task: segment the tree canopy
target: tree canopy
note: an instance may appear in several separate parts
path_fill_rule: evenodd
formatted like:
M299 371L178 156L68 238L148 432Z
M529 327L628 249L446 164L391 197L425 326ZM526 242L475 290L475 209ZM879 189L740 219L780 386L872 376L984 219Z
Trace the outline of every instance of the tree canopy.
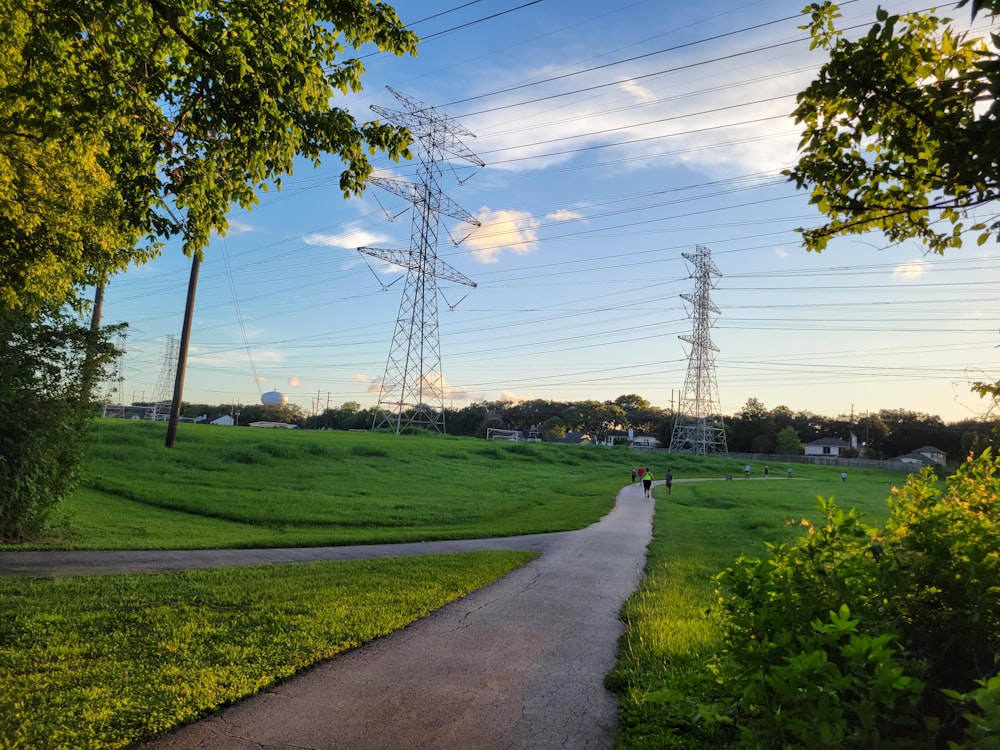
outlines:
M828 220L822 226L801 230L806 248L821 252L832 237L878 230L892 243L914 238L936 253L961 246L963 231L977 231L980 244L1000 234L1000 222L992 205L1000 193L1000 135L996 92L1000 86L999 36L981 38L956 31L949 20L927 12L895 16L880 8L871 29L858 40L847 39L835 23L840 16L836 5L825 1L807 7L812 48L824 49L830 54L815 80L799 94L794 116L804 127L798 164L786 173L799 187L811 189L811 201ZM973 16L984 10L992 18L1000 4L995 0L972 0Z
M0 300L7 308L32 310L44 301L69 301L82 286L102 281L133 263L148 260L169 236L179 235L187 255L201 253L213 231L225 233L229 208L253 206L259 193L292 173L295 160L301 156L317 164L329 153L346 165L339 183L346 196L360 191L372 169L367 157L381 149L394 159L407 155L408 132L379 122L361 123L330 102L335 92L359 91L363 65L358 58L337 59L348 49L371 43L394 54L415 54L417 38L403 27L391 6L370 0L249 0L242 2L155 0L0 0L0 258Z

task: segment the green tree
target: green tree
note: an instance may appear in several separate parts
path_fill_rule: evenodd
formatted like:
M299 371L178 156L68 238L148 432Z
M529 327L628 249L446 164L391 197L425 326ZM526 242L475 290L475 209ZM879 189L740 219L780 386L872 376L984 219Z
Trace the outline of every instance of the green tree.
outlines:
M768 453L773 452L776 438L776 432L773 421L767 409L759 399L750 398L733 421L732 425L731 440L727 440L728 448L737 452L747 452Z
M543 441L550 442L556 442L562 440L566 434L566 425L560 417L551 417L542 422L540 429L540 434Z
M0 541L20 542L40 534L55 504L76 486L79 464L87 439L91 404L89 390L95 381L86 379L83 364L88 355L92 374L99 377L115 352L109 341L110 331L93 331L61 310L49 310L37 317L0 307L0 479Z
M1000 194L1000 129L996 128L1000 108L994 95L1000 86L1000 69L994 48L985 40L955 32L948 20L929 13L893 15L879 8L876 22L861 39L848 40L835 24L840 16L836 4L826 2L809 5L811 45L830 54L815 80L799 94L794 116L804 126L799 163L786 173L799 187L811 189L811 201L828 220L818 228L801 230L806 248L821 252L832 237L878 230L892 243L915 237L936 253L961 246L963 231L977 231L980 244L1000 231L995 212L966 226L967 215L974 209L991 205ZM973 0L973 14L985 9L992 15L997 10L997 0Z
M0 252L0 300L6 307L36 310L43 299L60 303L74 297L84 285L101 282L132 262L142 263L157 252L164 238L180 234L186 254L200 254L213 230L225 234L230 206L252 207L260 190L279 185L300 156L315 165L332 154L346 165L339 182L345 196L361 191L371 169L367 154L383 149L393 158L407 156L408 132L378 122L362 123L331 103L334 92L359 91L364 67L358 58L339 59L345 50L371 43L396 54L415 53L417 38L402 26L391 6L369 0L222 3L210 0L182 3L172 0L33 0L27 3L0 0Z
M3 496L4 535L35 532L49 507L72 486L83 432L78 407L50 374L57 368L85 404L102 349L98 334L91 336L94 363L80 382L72 382L79 332L55 311L65 304L82 308L82 289L157 254L166 238L179 235L186 254L199 256L213 231L224 235L231 206L252 207L260 191L279 186L299 158L317 165L330 154L344 165L339 184L346 196L360 192L372 169L367 156L381 150L394 159L408 156L409 133L379 122L361 123L331 102L334 92L360 91L363 66L358 58L339 59L344 51L371 43L396 54L415 53L417 38L403 27L391 6L370 0L243 2L155 0L0 0L0 281L0 308L7 334L0 367L5 373L32 366L9 386L18 395L20 414L5 409L0 426L4 436L20 436L25 415L37 415L32 439L6 439L0 459L6 471L17 472L16 487ZM290 409L264 418L301 422L303 414ZM26 361L10 341L21 341L34 355ZM59 355L53 336L67 336Z
M803 452L803 447L802 443L793 427L789 426L779 431L777 435L776 446L776 452L781 455L799 455Z

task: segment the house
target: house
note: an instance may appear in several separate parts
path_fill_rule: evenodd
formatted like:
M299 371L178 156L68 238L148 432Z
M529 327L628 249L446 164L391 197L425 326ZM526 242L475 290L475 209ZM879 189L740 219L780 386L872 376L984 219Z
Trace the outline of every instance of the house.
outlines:
M921 455L934 462L942 466L946 466L946 458L947 454L943 451L932 446L927 445L919 448L912 452L913 453Z
M558 442L569 444L593 444L594 440L590 434L585 432L567 432L564 438Z
M932 463L943 466L946 466L946 453L932 446L924 446L902 456L899 456L896 460L906 463L930 465Z
M804 449L805 456L814 456L839 457L852 447L849 442L839 438L822 438L805 444Z

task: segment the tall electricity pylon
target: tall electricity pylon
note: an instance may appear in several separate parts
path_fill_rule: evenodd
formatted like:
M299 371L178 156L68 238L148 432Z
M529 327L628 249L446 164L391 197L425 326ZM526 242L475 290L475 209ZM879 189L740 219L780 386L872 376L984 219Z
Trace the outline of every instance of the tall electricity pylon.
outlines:
M387 425L397 433L406 425L424 426L444 433L444 381L442 376L438 317L437 282L438 278L472 287L477 284L437 257L438 234L442 214L478 227L481 222L444 195L441 188L442 164L455 157L481 167L486 166L460 139L474 135L447 115L390 87L393 96L406 108L405 112L372 106L374 112L385 119L407 127L418 142L420 163L415 184L400 178L373 177L368 181L413 203L410 249L406 251L359 247L358 252L395 264L407 270L406 281L373 422L373 430Z
M678 337L691 345L687 372L672 430L669 451L674 452L692 452L697 454L728 453L715 374L715 353L719 351L711 339L712 316L721 312L711 300L710 293L715 285L715 278L722 275L712 260L710 248L697 245L695 254L683 253L683 257L695 266L689 275L695 279L695 292L680 297L692 305L693 329L691 336L683 335Z
M179 343L175 336L168 334L166 338L161 368L153 397L153 409L152 420L157 421L167 421L170 413L172 386L179 355Z

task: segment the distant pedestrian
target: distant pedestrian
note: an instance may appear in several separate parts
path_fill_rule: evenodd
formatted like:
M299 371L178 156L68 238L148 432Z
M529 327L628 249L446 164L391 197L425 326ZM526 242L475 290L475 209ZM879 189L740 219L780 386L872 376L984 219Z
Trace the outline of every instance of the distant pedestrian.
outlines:
M644 494L646 498L651 497L651 487L653 479L653 474L648 468L644 470L642 481L644 490Z
M631 479L632 483L635 483L637 475L637 469L636 467L632 467L631 472Z
M788 479L792 478L792 467L788 467L786 471L787 477Z
M763 470L763 471L765 479L767 479L769 474L769 468L766 464Z
M637 475L640 482L642 482L646 471L647 470L643 467L639 467L637 471Z
M842 472L841 477L842 481L845 482L847 481L847 474L846 472Z
M750 476L751 469L749 464L746 464L744 470L746 479L747 478L751 477Z
M665 478L665 485L668 496L669 494L670 496L672 487L673 477L672 471L668 469Z

